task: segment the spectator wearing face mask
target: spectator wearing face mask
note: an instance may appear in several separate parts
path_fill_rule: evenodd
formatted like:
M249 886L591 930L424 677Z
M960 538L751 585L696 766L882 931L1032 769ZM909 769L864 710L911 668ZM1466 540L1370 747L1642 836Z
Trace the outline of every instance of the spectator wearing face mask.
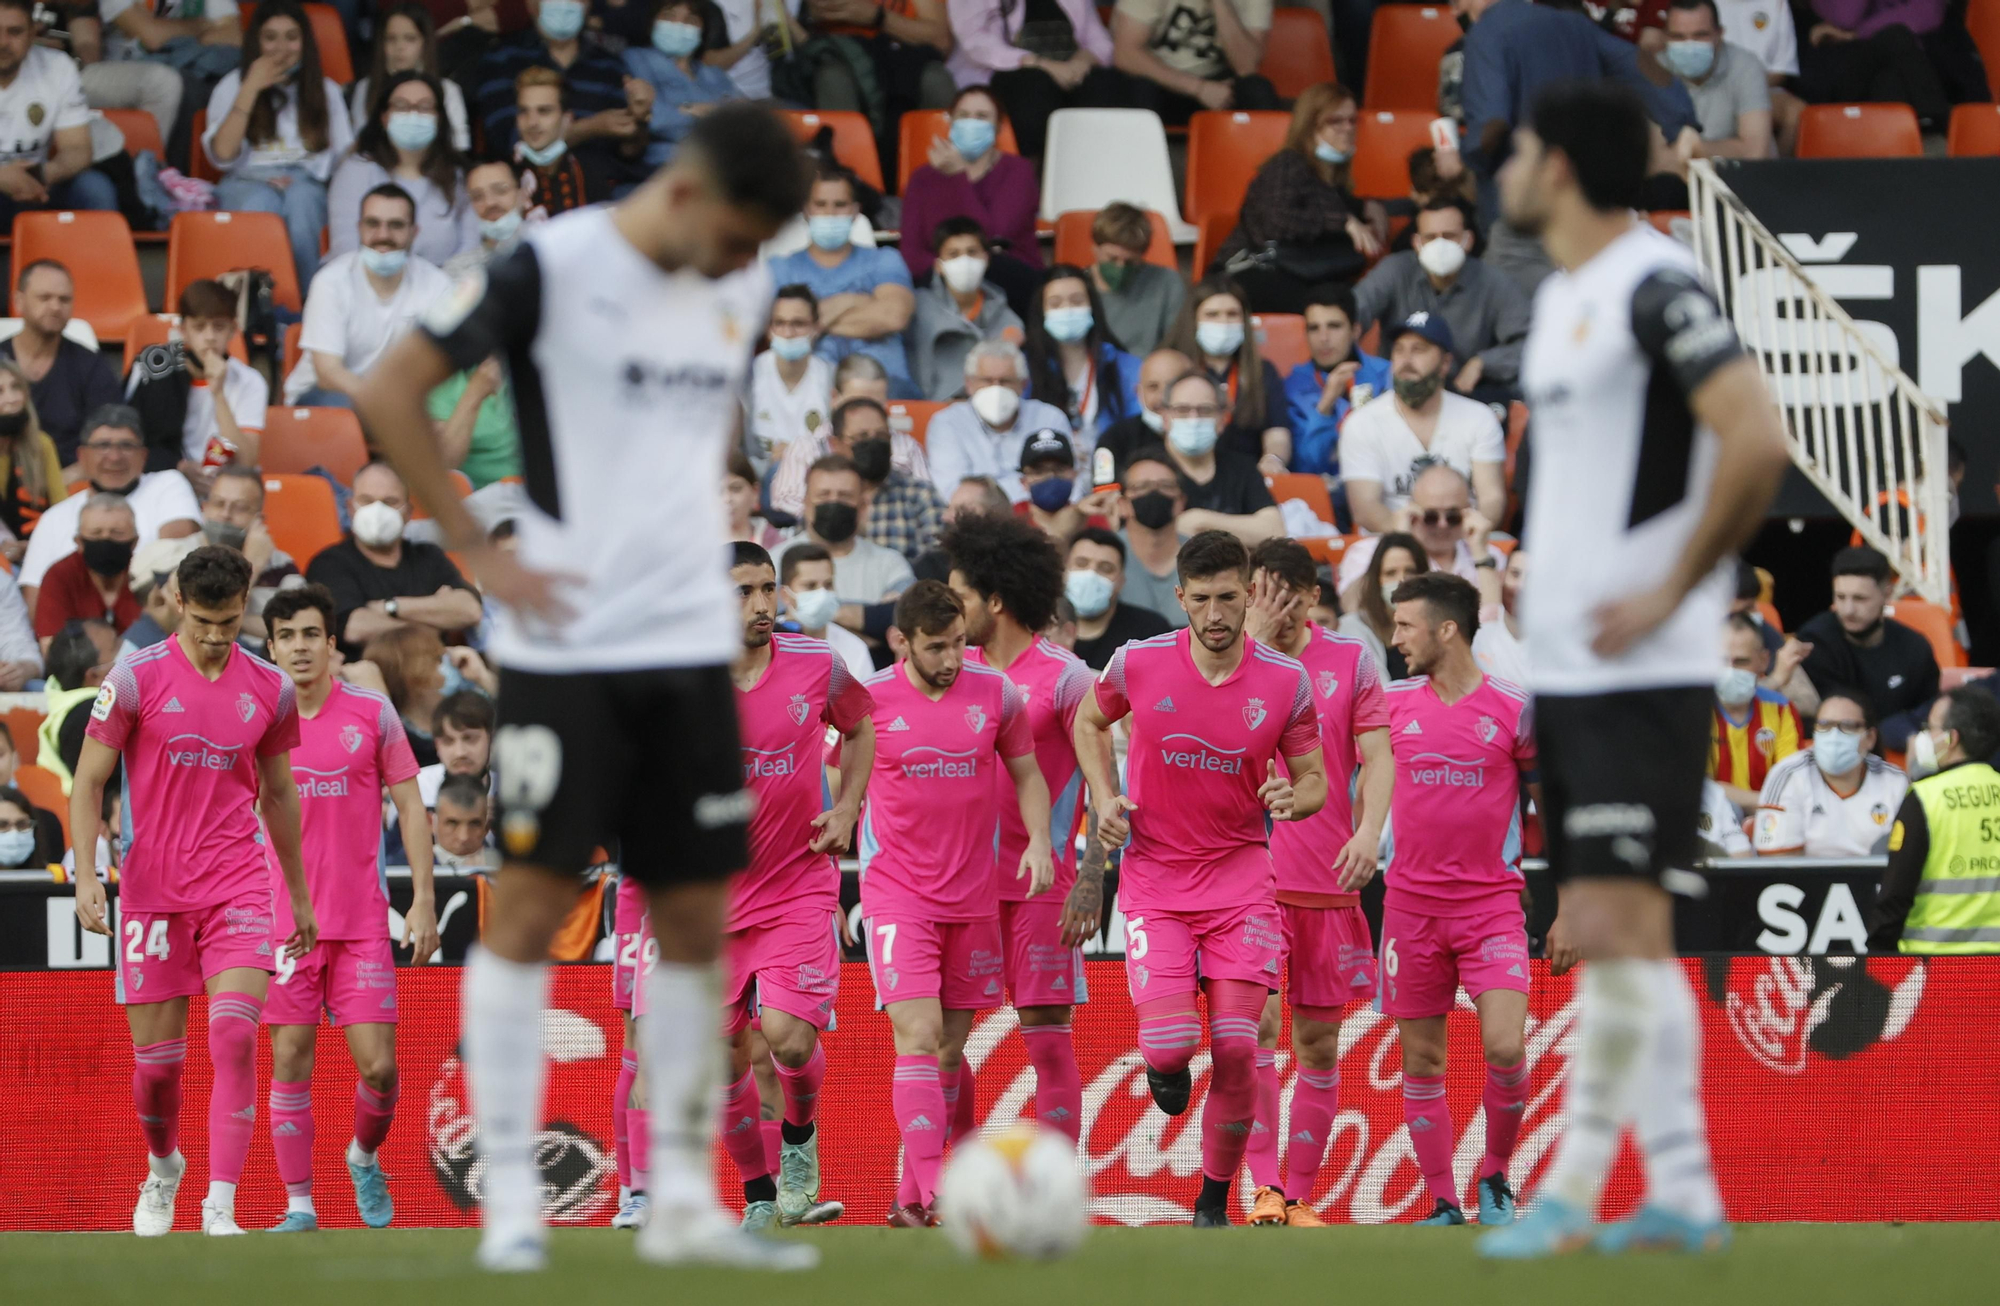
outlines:
M1226 390L1207 372L1195 371L1172 384L1166 393L1167 449L1179 477L1185 506L1177 523L1183 536L1210 530L1229 531L1250 545L1284 534L1283 520L1260 470L1245 454L1218 444L1219 431L1229 424L1231 412Z
M1770 657L1754 624L1743 616L1731 616L1725 628L1725 667L1717 680L1717 700L1709 776L1722 786L1731 803L1745 812L1754 810L1771 769L1807 744L1796 710L1779 694L1758 683L1768 669Z
M205 542L199 537L185 537L175 540L155 540L134 552L128 570L131 592L141 610L140 618L123 628L119 649L121 655L157 644L176 632L179 624L179 610L169 583L181 559ZM261 638L256 641L257 650L262 650Z
M1122 200L1103 207L1093 221L1091 233L1095 258L1090 277L1101 302L1105 329L1134 355L1150 355L1166 340L1179 316L1188 287L1177 269L1161 267L1146 260L1152 237L1151 221L1145 211Z
M842 604L875 605L902 591L913 579L909 560L901 553L862 537L859 529L867 507L866 484L851 458L832 452L816 462L808 473L802 531L773 552L781 571L788 551L806 541L818 546L834 561L835 593Z
M1165 448L1156 444L1135 449L1121 469L1123 527L1118 535L1125 549L1124 579L1119 587L1120 602L1151 610L1176 629L1189 623L1175 592L1178 585L1177 560L1182 534L1177 524L1185 503L1180 472Z
M761 469L779 460L794 442L824 431L833 381L833 366L812 352L818 317L818 301L811 289L799 283L779 287L774 300L768 329L770 346L753 358L747 414L747 435L751 461Z
M802 513L807 472L812 464L831 450L831 422L823 419L811 428L805 436L793 439L785 448L770 482L768 497L773 510L793 519ZM855 352L842 359L832 370L833 388L828 400L829 408L853 398L867 398L886 408L890 400L887 372L875 358ZM921 482L932 478L924 447L907 430L891 430L891 467Z
M45 654L50 640L72 620L103 619L121 631L138 621L142 611L130 588L128 572L139 537L131 505L121 496L100 492L89 495L78 518L74 551L50 567L41 582L34 607L35 628Z
M1029 365L1021 349L1010 341L984 341L967 353L963 372L966 399L949 405L933 417L927 430L926 447L933 483L941 493L949 493L967 476L993 476L1013 503L1024 503L1029 495L1020 478L1021 452L1031 434L1048 428L1072 435L1066 414L1051 404L1025 397Z
M1079 501L1074 498L1079 475L1073 446L1068 436L1059 431L1047 429L1033 433L1022 448L1020 475L1029 496L1021 511L1044 533L1057 540L1066 540L1092 516L1108 505L1095 496Z
M1165 633L1173 628L1159 613L1119 597L1125 581L1126 547L1117 534L1103 527L1083 526L1068 539L1065 596L1076 613L1076 636L1072 651L1094 670L1102 670L1113 653L1126 642Z
M590 181L577 155L571 152L567 137L575 125L561 75L551 68L531 67L520 73L514 84L513 106L514 142L511 156L519 172L525 202L530 206L530 216L553 217L590 203Z
M45 872L51 864L60 863L64 852L60 825L57 819L35 807L21 791L9 785L0 786L0 870L15 871L28 870ZM54 828L53 839L47 830L52 824Z
M327 587L335 599L334 626L342 653L349 658L360 657L362 647L377 636L412 624L443 632L462 632L478 625L482 612L479 597L439 546L402 538L409 511L408 491L401 478L386 462L368 463L354 476L352 529L346 538L319 553L307 567L307 580ZM428 723L428 704L421 720Z
M344 254L360 245L359 211L364 197L381 185L394 183L411 197L416 213L416 233L409 249L413 255L440 267L479 243L479 221L472 210L466 186L465 161L453 144L440 110L442 91L436 79L420 72L408 71L390 75L382 85L374 113L358 127L354 151L335 169L328 193L329 253Z
M927 162L914 171L903 195L901 247L913 278L921 278L933 269L942 224L955 218L971 219L1002 249L993 259L992 280L1011 295L1020 298L1034 285L1043 264L1036 224L1041 191L1030 158L1000 150L997 140L1002 117L997 101L985 86L969 85L959 91L953 101L947 134L932 143Z
M843 604L835 588L835 563L830 553L822 546L809 540L795 543L784 552L780 567L780 600L803 634L827 641L859 680L874 675L875 666L866 641L834 620Z
M1457 348L1450 388L1483 399L1516 397L1521 351L1530 321L1531 302L1515 281L1471 255L1474 237L1464 209L1453 200L1433 200L1416 215L1412 250L1387 256L1355 285L1357 323L1364 331L1375 322L1401 322L1420 311L1444 319Z
M743 96L727 72L704 61L706 23L712 17L720 20L707 0L655 0L650 4L630 3L628 7L635 10L654 9L647 43L629 45L623 55L628 74L651 85L653 95L643 156L647 168L657 168L671 161L679 144L702 115L717 105ZM713 28L719 36L723 26L716 20Z
M94 410L83 422L83 437L78 450L80 469L90 489L120 497L132 508L140 544L155 538L172 538L197 532L200 510L186 478L177 471L143 473L145 450L140 434L140 415L125 405L109 404ZM40 518L19 567L18 582L31 611L35 604L35 593L52 565L75 550L81 511L91 496L75 493L50 506Z
M1095 447L1110 450L1120 476L1128 459L1136 450L1157 446L1165 434L1167 423L1164 415L1165 393L1170 384L1195 368L1192 361L1178 350L1163 348L1149 353L1138 367L1137 411L1104 428L1098 435Z
M1700 127L1684 136L1690 157L1771 158L1774 148L1772 101L1765 71L1753 53L1727 40L1716 0L1673 0L1666 14L1666 41L1660 58L1689 92Z
M1887 848L1894 820L1909 789L1909 776L1873 752L1876 741L1874 710L1856 690L1836 690L1823 698L1812 735L1812 748L1772 766L1762 789L1754 829L1755 848L1760 855L1801 855L1809 857L1861 857L1879 855Z
M252 565L253 578L246 618L246 630L256 621L256 632L261 635L261 614L264 604L281 586L304 583L296 560L276 547L263 517L264 493L263 477L256 469L235 465L219 469L201 508L203 541L242 552Z
M974 346L995 339L1021 340L1023 322L1008 305L1003 289L986 279L990 264L987 237L976 218L954 217L937 224L934 235L936 259L933 281L915 291L915 313L909 334L909 357L912 379L930 401L949 401L964 389L965 359Z
M860 208L853 176L838 168L822 168L812 185L805 211L809 235L808 247L769 262L774 283L803 283L819 297L821 334L816 352L836 364L851 353L866 353L881 364L889 377L891 397L922 398L912 380L903 337L916 308L911 277L903 259L892 250L855 246L851 237Z
M1025 351L1030 365L1030 393L1065 410L1072 429L1094 437L1139 410L1139 360L1125 351L1106 325L1102 305L1090 276L1080 268L1060 264L1051 268L1041 282L1028 325Z
M448 278L456 281L474 269L485 267L493 258L517 238L524 221L525 197L512 164L504 160L486 160L470 164L465 174L465 190L478 233L478 240L449 259L442 267Z
M494 154L514 154L517 142L530 145L519 156L539 168L554 166L568 154L581 170L591 200L609 199L615 185L644 178L643 157L654 96L653 87L629 75L619 58L585 36L586 0L527 0L533 28L504 40L479 63L477 111L483 124L485 149ZM518 87L535 86L539 96L554 99L563 124L560 132L535 133L543 139L529 144L517 114Z
M1265 475L1275 475L1287 471L1293 442L1283 383L1272 364L1261 355L1249 315L1248 300L1239 286L1229 277L1212 275L1193 287L1169 340L1171 346L1197 363L1223 392L1229 414L1219 435L1225 447L1250 458Z
M930 482L918 480L894 467L887 408L873 399L860 397L843 401L831 414L829 452L850 458L862 481L865 503L860 532L865 539L891 549L912 562L932 546L942 525L944 506Z

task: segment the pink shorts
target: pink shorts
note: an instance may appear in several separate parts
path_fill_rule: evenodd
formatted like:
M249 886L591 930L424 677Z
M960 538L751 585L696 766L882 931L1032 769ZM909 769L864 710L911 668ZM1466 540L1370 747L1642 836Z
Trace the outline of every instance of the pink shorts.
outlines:
M1516 900L1471 915L1444 917L1385 907L1380 962L1381 1010L1392 1017L1421 1018L1446 1015L1453 1009L1460 984L1472 999L1494 988L1529 992L1529 964L1524 912Z
M272 972L276 967L275 955L281 942L275 938L271 890L264 884L224 903L186 912L121 911L117 944L120 954L119 1001L128 1004L144 1004L203 994L206 981L231 968L249 968Z
M1194 992L1202 979L1244 980L1276 987L1283 937L1276 903L1265 903L1203 911L1150 910L1126 917L1126 968L1133 1003Z
M765 1007L785 1012L824 1031L832 1025L840 975L840 948L834 912L814 908L724 936L725 983L723 1007L723 1032L732 1035L749 1027L754 1017Z
M1279 904L1286 949L1286 1002L1294 1010L1318 1008L1338 1010L1350 1001L1371 998L1377 986L1377 966L1368 922L1360 906L1319 908Z
M373 1023L396 1024L398 1019L396 974L390 939L384 937L367 940L322 940L303 958L293 964L280 957L277 971L266 1000L265 1023L269 1025L318 1025L323 1010L330 1015L334 1027Z
M647 907L644 892L635 880L621 877L615 895L613 944L613 1005L615 1009L631 1012L640 963L640 928Z
M939 922L871 915L863 920L869 963L879 1006L917 999L937 998L944 1009L981 1010L1003 1006L1003 955L998 918L967 922Z
M1003 941L1005 978L1010 1001L1016 1008L1072 1005L1088 1002L1088 988L1080 950L1063 946L1061 940L1062 896L1045 893L1029 901L1001 901L999 924Z

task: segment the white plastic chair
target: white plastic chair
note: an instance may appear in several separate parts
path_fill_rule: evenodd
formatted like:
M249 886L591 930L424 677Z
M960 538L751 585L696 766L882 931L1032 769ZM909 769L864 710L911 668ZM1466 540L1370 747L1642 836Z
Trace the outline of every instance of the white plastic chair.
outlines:
M1165 215L1175 244L1193 244L1198 232L1181 217L1164 129L1158 116L1150 110L1120 109L1062 109L1050 116L1045 152L1040 217L1052 223L1065 211L1096 210L1119 200Z

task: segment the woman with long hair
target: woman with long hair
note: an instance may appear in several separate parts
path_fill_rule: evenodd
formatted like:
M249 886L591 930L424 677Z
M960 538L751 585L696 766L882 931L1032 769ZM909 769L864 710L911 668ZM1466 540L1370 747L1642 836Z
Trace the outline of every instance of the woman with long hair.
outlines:
M439 65L436 34L430 10L422 3L404 3L389 8L377 21L374 55L368 71L353 84L348 101L351 122L364 123L377 115L373 95L376 89L385 86L391 73L418 71L442 82L444 112L453 145L462 155L471 149L471 137L463 90L456 81L445 79Z
M242 43L240 68L223 77L210 98L201 146L223 175L216 197L221 210L278 213L286 224L302 292L319 262L319 238L327 220L327 185L334 168L353 143L351 124L337 84L324 76L310 21L295 0L263 0L252 14Z
M1232 278L1212 274L1197 284L1189 294L1166 346L1178 350L1203 368L1227 395L1232 415L1229 427L1222 434L1221 445L1255 458L1266 476L1287 472L1292 450L1289 411L1280 379L1273 365L1259 354L1245 292Z
M438 266L479 243L480 230L465 183L465 161L454 147L441 115L442 89L436 77L415 70L388 74L376 103L374 116L361 128L353 151L334 172L328 196L329 256L336 256L358 248L360 211L364 197L376 187L392 181L410 195L415 205L417 227L409 253Z
M1389 680L1400 680L1408 676L1407 662L1391 642L1395 619L1388 597L1402 581L1431 569L1425 549L1415 537L1406 533L1391 533L1380 536L1359 590L1359 606L1340 617L1338 632L1359 638L1366 643Z
M26 551L27 541L46 508L67 497L60 458L52 440L43 432L32 400L29 379L12 359L0 359L0 522L13 537L0 544L0 551L9 563L18 565Z
M1123 349L1109 327L1098 291L1085 269L1058 263L1047 271L1035 302L1035 313L1026 320L1025 349L1030 368L1029 394L1066 411L1079 450L1087 450L1108 425L1140 412L1137 389L1141 361Z
M446 690L444 645L437 632L426 626L406 625L375 636L363 649L363 657L380 674L384 692L402 718L413 752L420 766L433 764L438 760L432 732L434 713Z
M1217 261L1248 291L1252 311L1300 313L1308 287L1354 281L1382 247L1382 234L1368 223L1350 187L1359 109L1351 92L1330 81L1310 87L1296 101L1284 145L1257 170L1241 206L1237 228L1218 252Z

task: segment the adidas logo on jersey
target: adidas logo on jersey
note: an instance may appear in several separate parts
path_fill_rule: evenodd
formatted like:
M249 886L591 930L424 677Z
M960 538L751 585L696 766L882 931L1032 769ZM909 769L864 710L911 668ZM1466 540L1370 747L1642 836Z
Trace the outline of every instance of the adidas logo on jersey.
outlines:
M1178 711L1169 695L1156 703L1154 710L1161 712L1172 713Z
M908 731L910 727L905 719L900 715L884 728L885 732L901 732Z
M1423 732L1420 722L1412 720L1405 727L1401 733L1405 735L1421 735Z
M396 998L393 995L383 998L378 1007L383 1010L393 1010L396 1006Z
M184 710L177 697L171 697L161 711L171 713L182 713Z

